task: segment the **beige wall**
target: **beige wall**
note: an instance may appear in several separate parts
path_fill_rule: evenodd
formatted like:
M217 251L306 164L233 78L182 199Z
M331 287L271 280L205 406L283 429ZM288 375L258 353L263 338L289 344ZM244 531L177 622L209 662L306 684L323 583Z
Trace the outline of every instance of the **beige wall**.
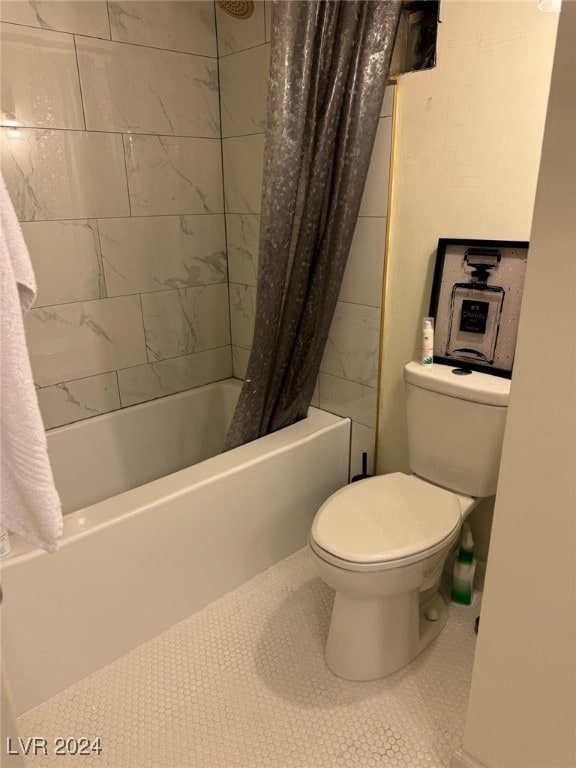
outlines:
M557 21L557 15L540 12L534 0L465 2L450 0L442 3L438 45L438 66L432 70L401 76L398 84L389 250L383 326L377 472L408 471L402 373L404 364L420 353L421 319L428 311L434 256L439 237L529 240L530 230ZM490 509L486 514L476 514L472 520L480 556L485 556L488 542Z
M576 3L563 3L534 216L515 367L494 520L494 526L464 744L464 750L489 768L573 768L576 764L576 581L575 577L576 449L576 229L574 217L576 194Z

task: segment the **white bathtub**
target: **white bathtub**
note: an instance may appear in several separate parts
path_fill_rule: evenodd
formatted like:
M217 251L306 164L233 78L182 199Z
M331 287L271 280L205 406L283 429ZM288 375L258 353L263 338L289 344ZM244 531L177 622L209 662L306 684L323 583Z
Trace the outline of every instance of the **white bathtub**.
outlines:
M13 554L1 562L4 599L2 607L2 654L18 715L39 704L246 581L304 545L314 515L323 500L348 481L350 421L312 408L306 420L230 452L218 455L239 390L239 382L229 380L49 431L49 448L57 484L66 510L76 510L66 515L64 536L58 551L50 556L13 538Z

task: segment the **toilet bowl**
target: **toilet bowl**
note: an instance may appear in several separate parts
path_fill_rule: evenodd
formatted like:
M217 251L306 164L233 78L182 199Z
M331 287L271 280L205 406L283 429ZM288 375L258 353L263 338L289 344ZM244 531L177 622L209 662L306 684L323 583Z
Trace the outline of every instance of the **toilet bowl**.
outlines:
M315 518L308 541L319 576L336 591L326 650L326 663L335 674L350 680L367 680L388 675L411 661L440 632L447 619L446 606L438 591L443 565L452 545L456 542L463 521L480 499L495 494L511 381L485 373L436 364L427 367L411 361L404 369L410 474L396 473L361 480L338 491L323 504Z
M447 618L446 604L437 592L445 560L460 531L462 521L476 503L474 499L453 493L412 475L394 473L367 479L341 489L328 500L317 513L310 535L309 544L318 574L336 593L325 654L327 665L336 675L349 680L370 680L390 674L407 664L430 643L443 627Z

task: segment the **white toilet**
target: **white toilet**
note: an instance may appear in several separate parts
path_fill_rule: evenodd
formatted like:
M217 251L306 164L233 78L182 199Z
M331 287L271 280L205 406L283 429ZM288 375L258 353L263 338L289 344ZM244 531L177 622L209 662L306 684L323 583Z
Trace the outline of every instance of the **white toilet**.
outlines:
M508 379L436 364L428 367L412 362L405 367L406 403L410 468L414 474L395 473L371 478L349 485L332 495L316 513L309 541L319 576L336 591L326 650L326 663L335 674L349 680L369 680L388 675L411 661L440 631L447 620L447 608L438 591L443 566L450 549L457 542L462 522L480 498L495 495L510 386Z

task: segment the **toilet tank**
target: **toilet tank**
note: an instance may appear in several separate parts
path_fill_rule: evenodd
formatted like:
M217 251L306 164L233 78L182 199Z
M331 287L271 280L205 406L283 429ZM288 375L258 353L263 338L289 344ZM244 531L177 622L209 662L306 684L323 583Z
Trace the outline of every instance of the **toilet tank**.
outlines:
M406 400L410 468L416 475L456 492L475 497L494 496L496 490L510 387L510 381L493 375L472 371L464 371L454 366L435 364L427 367L413 361L406 365L404 373Z

